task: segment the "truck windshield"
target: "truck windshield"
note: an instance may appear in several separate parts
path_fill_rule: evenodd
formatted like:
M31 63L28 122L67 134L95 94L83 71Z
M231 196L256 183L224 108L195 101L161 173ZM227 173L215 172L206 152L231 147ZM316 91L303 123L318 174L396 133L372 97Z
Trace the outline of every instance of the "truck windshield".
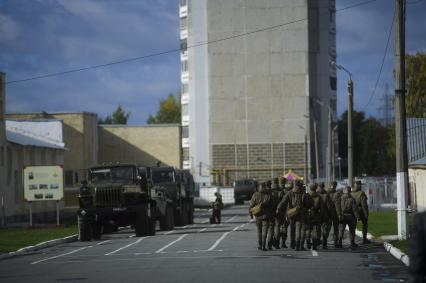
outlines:
M110 168L106 168L92 169L90 173L90 180L95 183L98 182L121 181L133 181L134 179L134 168L132 167L114 167Z
M152 180L154 184L159 183L175 182L174 181L174 174L172 170L152 170L151 176L152 174Z

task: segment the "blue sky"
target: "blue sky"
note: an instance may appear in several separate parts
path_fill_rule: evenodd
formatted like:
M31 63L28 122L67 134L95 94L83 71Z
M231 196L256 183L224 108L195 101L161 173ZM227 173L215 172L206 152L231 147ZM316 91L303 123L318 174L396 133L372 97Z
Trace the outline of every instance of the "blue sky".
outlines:
M9 81L116 61L179 48L179 35L178 0L1 0L0 5L0 70L6 73ZM114 111L119 103L131 114L129 124L144 124L149 114L155 114L160 99L180 90L180 69L179 52L118 65L54 77L7 85L7 112L44 111L48 112L69 111L89 111L104 116ZM388 32L393 15L393 0L378 0L373 3L337 13L337 61L353 72L355 87L355 110L366 110L368 115L381 116L377 109L380 105L385 83L389 84L391 93L393 86L393 35L377 91L370 104L365 108L374 87L384 52ZM410 0L407 9L407 32L406 47L408 52L426 51L426 5L426 1ZM346 74L338 72L338 113L346 109ZM336 0L338 9L362 1L358 0Z

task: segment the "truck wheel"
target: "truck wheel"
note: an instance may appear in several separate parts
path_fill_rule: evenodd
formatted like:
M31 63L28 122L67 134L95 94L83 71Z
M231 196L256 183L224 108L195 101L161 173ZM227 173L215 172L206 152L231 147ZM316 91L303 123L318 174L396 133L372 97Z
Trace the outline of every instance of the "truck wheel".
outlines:
M91 229L90 222L88 218L83 216L78 216L78 222L79 240L82 241L90 241L91 239Z
M92 234L93 238L98 240L101 239L102 231L102 225L99 223L95 223L92 228Z
M166 231L173 230L174 228L174 213L173 208L171 205L167 205L166 210L166 215L165 215L160 218L160 229Z
M143 208L137 213L136 217L135 224L134 223L135 229L136 237L140 237L148 235L148 217L147 213L146 208L144 205Z

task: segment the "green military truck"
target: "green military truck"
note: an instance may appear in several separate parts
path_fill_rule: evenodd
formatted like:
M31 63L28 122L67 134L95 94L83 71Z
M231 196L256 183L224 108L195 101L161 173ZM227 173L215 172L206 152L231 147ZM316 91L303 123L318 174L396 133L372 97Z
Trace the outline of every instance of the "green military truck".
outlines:
M173 167L152 167L150 170L150 178L153 184L153 196L161 195L166 197L168 201L166 209L167 213L160 215L160 229L173 229L172 226L184 226L188 224L193 224L194 216L194 194L195 186L193 177L188 170L180 170Z
M100 239L102 234L116 231L118 227L127 226L134 227L137 237L151 235L155 235L155 229L158 212L158 207L164 207L168 200L164 197L157 195L154 199L151 195L152 191L150 181L147 177L146 169L139 167L134 164L115 164L91 167L88 171L89 180L83 182L78 196L79 202L79 209L77 213L78 219L79 237L80 241L88 241L92 239Z
M155 235L156 221L160 221L160 230L172 230L176 226L193 223L193 205L194 181L189 171L176 169L172 167L143 167L132 164L115 164L91 167L88 171L89 182L83 182L78 198L79 202L78 218L79 236L80 241L88 241L92 239L100 239L102 234L117 231L117 227L130 226L135 229L136 237Z
M250 200L256 189L258 185L257 181L253 179L240 179L235 181L234 180L233 186L234 192L234 196L235 204L243 204L245 200L246 201Z

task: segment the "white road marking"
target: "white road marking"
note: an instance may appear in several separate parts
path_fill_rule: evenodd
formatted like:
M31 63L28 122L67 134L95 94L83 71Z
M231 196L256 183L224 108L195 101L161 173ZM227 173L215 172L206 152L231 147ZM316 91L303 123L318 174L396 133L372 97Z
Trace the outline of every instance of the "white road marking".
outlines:
M104 245L102 244L112 241L110 240L107 240L97 243L97 245Z
M139 243L146 238L148 237L143 237L141 238L140 238L136 241L120 248L113 251L109 253L105 254L106 255L111 255L117 253L117 252L127 248L131 246Z
M64 254L59 254L61 255L54 256L44 259L36 261L31 263L32 265L47 261L53 259L61 257L72 254L85 249L93 247L94 246L85 246L87 247L83 247L72 251Z
M209 221L209 219L206 220L200 223L203 224L210 222Z
M214 224L210 225L210 227L216 227L217 225L218 224Z
M175 253L188 253L190 251L178 251Z
M135 237L135 235L130 235L129 238L131 238Z
M317 257L319 256L318 252L314 250L311 250L312 254L312 256Z
M173 241L165 246L156 251L155 253L161 253L166 249L176 243L183 239L184 237L188 235L189 234L184 234L182 235L177 239Z
M242 224L242 225L235 227L232 231L234 232L238 230L240 228L244 227L245 224Z
M231 233L231 231L227 231L229 232L226 232L223 234L222 235L208 250L209 251L211 251L215 249L226 236L230 233Z
M235 216L232 217L224 222L228 223L235 219L237 217Z
M174 232L175 232L175 230L171 230L162 234L164 235L168 235Z
M197 231L197 233L199 233L203 232L207 230L207 228L204 228Z
M135 256L140 255L152 255L152 253L147 252L145 253L134 253Z

